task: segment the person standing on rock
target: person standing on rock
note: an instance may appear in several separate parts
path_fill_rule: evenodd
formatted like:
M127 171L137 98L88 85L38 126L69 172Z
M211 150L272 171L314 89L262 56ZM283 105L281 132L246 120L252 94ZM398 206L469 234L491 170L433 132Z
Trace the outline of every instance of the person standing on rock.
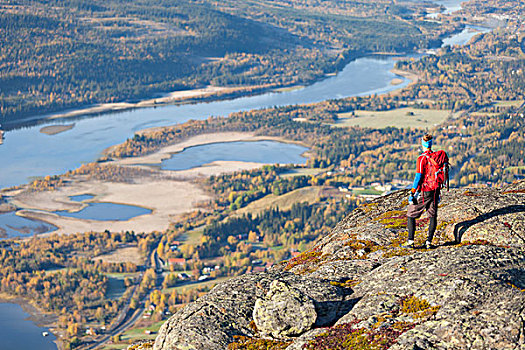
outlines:
M448 155L443 151L432 152L432 135L426 133L421 140L421 144L424 151L417 159L416 168L416 174L409 197L409 203L407 213L407 220L408 238L407 242L403 244L403 247L414 248L414 238L416 226L416 219L420 217L424 211L427 211L430 221L429 220L428 236L424 246L428 249L432 248L432 241L437 225L437 216L440 193L441 188L446 184L448 190ZM421 192L421 198L418 197Z

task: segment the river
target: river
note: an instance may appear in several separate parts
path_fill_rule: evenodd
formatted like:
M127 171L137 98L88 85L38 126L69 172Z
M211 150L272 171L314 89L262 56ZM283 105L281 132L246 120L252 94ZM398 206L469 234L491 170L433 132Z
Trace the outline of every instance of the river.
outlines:
M159 108L147 108L109 114L77 120L74 129L55 135L49 135L38 132L43 126L60 124L60 122L52 122L8 132L0 151L3 167L0 173L0 188L26 183L30 177L61 174L82 164L96 160L105 148L123 142L135 132L145 128L181 123L193 119L205 119L211 116L225 116L233 112L287 105L310 103L322 101L328 99L387 92L408 85L407 80L390 72L395 63L394 58L380 58L366 57L351 62L337 75L301 89L278 93L271 93L216 102L167 106ZM401 85L389 84L395 78L404 79Z
M75 126L70 130L54 135L49 135L39 132L43 126L71 124L71 121L50 121L43 124L15 130L6 133L4 144L0 146L0 158L2 162L2 170L0 174L0 188L23 184L33 177L57 175L78 167L82 164L96 160L107 147L121 143L133 135L136 131L147 128L182 123L191 119L205 119L211 116L225 116L234 112L288 105L313 103L331 99L384 93L405 87L410 81L392 73L395 62L393 57L364 57L351 62L339 73L304 88L283 92L272 92L259 95L215 102L167 106L156 108L145 108L82 118L75 121ZM478 33L471 30L472 26L462 32L445 39L445 44L462 45ZM448 9L458 7L461 1L436 1ZM395 77L403 80L398 86L390 83Z

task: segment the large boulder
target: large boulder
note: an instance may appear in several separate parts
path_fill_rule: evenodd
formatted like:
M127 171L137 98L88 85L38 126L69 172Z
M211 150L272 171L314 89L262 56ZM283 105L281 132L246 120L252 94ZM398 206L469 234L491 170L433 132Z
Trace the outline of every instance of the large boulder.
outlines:
M254 321L257 328L263 336L269 335L278 339L299 335L311 329L317 319L314 303L310 298L296 289L290 287L285 283L277 280L270 283L270 289L266 296L256 301L253 314Z

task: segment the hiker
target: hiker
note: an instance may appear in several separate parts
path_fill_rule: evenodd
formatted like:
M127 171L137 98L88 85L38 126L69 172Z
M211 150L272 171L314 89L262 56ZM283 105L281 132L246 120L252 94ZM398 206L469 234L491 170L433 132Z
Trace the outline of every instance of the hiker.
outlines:
M439 198L441 189L446 183L448 188L448 157L445 151L432 152L432 135L426 133L421 140L421 144L424 151L417 159L416 170L416 174L409 197L409 204L407 214L408 241L403 246L405 247L414 248L414 237L416 226L416 221L426 210L430 219L428 231L428 236L425 245L426 249L433 249L432 240L437 224L437 215ZM419 196L420 192L423 195Z

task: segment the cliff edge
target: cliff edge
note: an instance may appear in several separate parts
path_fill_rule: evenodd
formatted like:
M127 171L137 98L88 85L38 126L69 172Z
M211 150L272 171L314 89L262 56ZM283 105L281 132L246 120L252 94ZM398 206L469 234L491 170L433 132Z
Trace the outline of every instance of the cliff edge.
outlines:
M211 350L217 349L525 349L525 180L500 189L455 189L443 193L438 216L438 228L434 239L435 249L404 249L399 245L406 240L406 221L407 191L398 191L355 209L327 235L319 240L313 249L291 260L280 263L267 272L240 276L218 285L205 296L181 309L163 325L154 343L154 350L183 349ZM422 247L425 239L428 219L418 220L416 244ZM454 243L456 236L462 243Z

